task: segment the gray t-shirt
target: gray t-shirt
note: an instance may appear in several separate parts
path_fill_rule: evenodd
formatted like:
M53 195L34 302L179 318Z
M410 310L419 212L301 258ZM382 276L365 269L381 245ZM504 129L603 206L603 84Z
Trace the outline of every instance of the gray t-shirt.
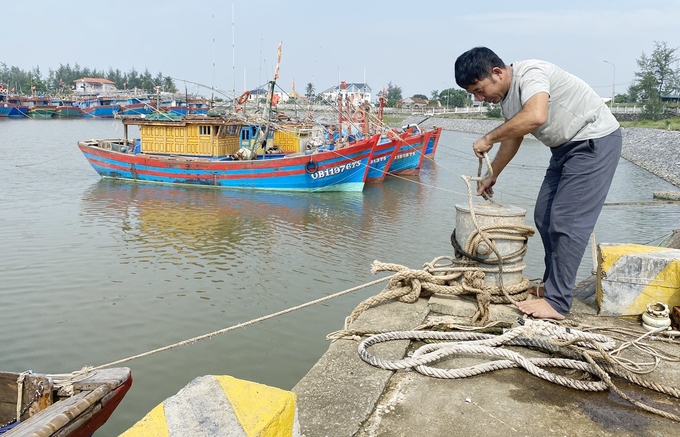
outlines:
M570 141L593 139L603 137L619 129L619 124L603 100L592 88L579 78L546 61L534 60L517 61L512 64L512 77L509 91L500 105L505 118L510 119L520 111L527 100L541 91L549 94L547 122L531 133L539 140L549 147L556 147Z

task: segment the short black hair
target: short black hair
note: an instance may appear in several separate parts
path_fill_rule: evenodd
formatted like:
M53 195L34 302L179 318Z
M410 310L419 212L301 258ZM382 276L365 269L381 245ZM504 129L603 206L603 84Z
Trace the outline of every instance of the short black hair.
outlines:
M475 47L459 56L455 63L455 76L456 82L461 88L466 89L471 85L481 80L491 76L494 67L504 68L505 64L493 51L485 47Z

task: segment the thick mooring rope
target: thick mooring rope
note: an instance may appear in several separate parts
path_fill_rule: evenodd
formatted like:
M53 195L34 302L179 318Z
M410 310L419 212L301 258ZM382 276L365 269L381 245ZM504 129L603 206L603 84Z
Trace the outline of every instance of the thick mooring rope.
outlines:
M377 295L367 299L360 303L345 321L345 330L368 308L393 299L412 304L421 297L427 297L433 294L452 295L474 295L477 301L477 310L472 317L472 322L486 323L489 315L489 304L511 303L527 299L530 281L522 276L519 283L506 287L503 282L503 273L521 272L525 267L521 261L526 252L526 240L536 232L531 226L519 226L491 225L483 227L479 225L474 209L471 182L484 180L481 176L482 159L481 158L477 177L462 176L467 185L468 199L471 217L475 230L468 238L464 248L456 248L460 258L441 256L424 265L423 270L416 270L397 264L383 263L376 260L372 266L372 272L391 271L396 272L385 289ZM525 241L524 247L514 253L503 256L497 251L495 243L497 239ZM496 255L496 259L484 260L477 259L478 247L482 242ZM487 273L498 274L498 285L485 285L484 280ZM493 174L487 153L485 158L489 171L489 176ZM504 263L517 265L511 268L504 267ZM456 247L455 232L451 242ZM487 200L492 200L486 195Z
M522 325L508 330L501 335L488 334L477 332L406 331L376 334L360 342L358 352L362 360L376 367L387 370L399 370L412 369L426 376L449 379L460 379L496 370L521 367L536 376L550 382L582 391L599 391L612 390L624 399L643 410L680 422L680 416L651 407L633 399L614 385L608 373L614 374L640 386L675 397L680 399L680 391L672 387L651 383L626 371L616 370L616 359L609 354L616 346L615 341L608 336L586 332L540 320L522 320ZM368 348L379 343L405 339L423 341L437 341L418 348L410 357L394 360L379 358L368 352ZM460 354L504 358L466 367L451 369L434 368L430 365L447 358L453 358ZM554 353L560 353L570 358L527 358L516 352L504 348L503 346L521 346L541 349ZM546 371L544 367L562 368L587 372L600 381L587 381L571 378Z
M391 271L396 272L391 278L385 289L378 294L363 301L357 306L346 320L345 325L346 329L360 314L369 308L381 303L394 299L408 303L413 303L421 297L426 297L434 294L449 295L473 295L477 298L478 310L473 317L473 322L478 320L484 323L488 319L489 303L507 303L525 299L531 282L523 276L519 283L502 289L498 286L484 284L485 273L497 273L499 269L478 267L477 263L465 260L460 260L447 256L441 256L429 263L425 264L422 270L416 270L397 264L383 263L377 260L373 262L371 271L375 274L385 271ZM520 271L525 267L520 265L510 270L505 272Z

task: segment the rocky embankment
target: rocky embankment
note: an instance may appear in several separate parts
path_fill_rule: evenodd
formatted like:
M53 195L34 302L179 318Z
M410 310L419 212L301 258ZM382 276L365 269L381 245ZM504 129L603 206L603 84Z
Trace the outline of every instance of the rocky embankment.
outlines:
M623 147L622 156L629 161L645 169L663 179L675 185L680 187L680 132L655 129L639 128L623 128ZM484 134L501 124L502 121L488 120L429 118L419 124L423 127L441 126L446 130L451 130L471 133ZM403 124L420 122L423 117L411 117L404 120Z

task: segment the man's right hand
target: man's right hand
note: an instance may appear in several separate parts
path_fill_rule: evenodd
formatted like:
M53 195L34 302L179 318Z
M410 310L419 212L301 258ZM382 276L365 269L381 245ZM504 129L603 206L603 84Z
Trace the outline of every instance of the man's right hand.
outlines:
M485 136L473 142L473 150L476 156L480 158L484 158L484 153L489 152L493 147L493 143L489 143Z
M494 192L492 187L496 184L496 179L495 175L490 177L486 177L482 180L477 182L477 194L482 197L485 192L489 199L493 197Z

